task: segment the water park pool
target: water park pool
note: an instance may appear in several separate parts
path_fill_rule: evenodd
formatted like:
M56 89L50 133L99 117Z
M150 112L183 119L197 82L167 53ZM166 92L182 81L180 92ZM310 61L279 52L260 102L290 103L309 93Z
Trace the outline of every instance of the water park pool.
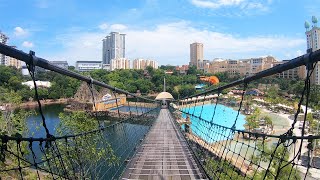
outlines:
M133 112L144 113L148 111L152 110L152 108L141 107L131 106L121 106L120 108L119 106L119 111L124 112L129 112L129 111ZM111 108L111 110L117 110L117 108Z
M205 85L206 84L204 84L197 84L195 87L195 89L200 90L201 88L202 90Z
M205 120L205 121L199 119L195 117L191 116L190 117L192 123L191 125L191 129L193 133L210 143L217 141L225 140L232 138L232 134L229 129L221 128L216 128L218 126L212 126L212 123L226 127L231 128L235 121L237 115L237 111L229 107L222 105L218 104L216 108L216 112L213 119L212 118L214 112L215 104L208 104L203 106L202 115L201 112L202 106L196 106L182 109L182 111L187 112L196 116L200 116L201 113L201 118ZM245 116L240 113L235 125L236 129L240 130L244 129L245 120ZM185 118L188 116L186 114L182 114L183 118ZM217 129L211 129L215 128Z

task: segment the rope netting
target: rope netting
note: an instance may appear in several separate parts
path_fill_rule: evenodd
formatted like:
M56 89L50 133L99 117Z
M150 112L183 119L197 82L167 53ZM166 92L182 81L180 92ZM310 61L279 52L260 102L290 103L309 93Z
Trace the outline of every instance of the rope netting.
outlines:
M159 111L158 104L152 100L126 92L95 80L89 77L81 77L72 72L62 70L36 58L33 53L26 55L10 48L0 45L2 52L10 56L16 53L26 62L34 85L34 91L40 116L39 128L43 130L41 136L31 137L12 129L21 128L11 124L12 112L6 112L2 114L6 121L6 133L0 135L1 141L1 163L0 176L24 179L114 179L118 178L134 153L137 146L142 141L158 115ZM202 167L210 179L307 179L320 172L314 156L314 150L315 144L320 137L318 134L313 135L306 132L311 83L310 79L316 63L304 62L299 58L294 61L300 65L288 65L288 67L298 67L304 63L308 63L306 76L296 112L288 129L281 129L277 132L273 131L273 126L267 118L261 119L254 116L258 110L252 110L249 105L251 100L247 95L248 87L253 80L244 80L237 84L238 98L231 99L222 91L235 87L230 84L178 101L177 108L171 108L176 118L183 119L176 122L181 129L196 160ZM39 95L39 90L36 80L35 67L39 62L42 67L49 67L57 72L62 72L86 82L79 87L84 90L76 93L75 101L85 101L70 107L72 112L59 114L61 121L58 127L53 127L44 114ZM304 111L302 121L299 117L302 105L306 107ZM279 71L269 71L274 74ZM252 114L246 117L242 114ZM307 58L312 59L310 53ZM280 68L285 69L283 64Z
M277 115L277 113L273 113L264 106L257 105L252 103L252 96L248 93L248 86L250 82L243 80L242 84L237 87L220 88L187 98L177 101L177 107L170 106L177 120L177 125L181 126L181 130L184 134L198 161L211 179L314 179L319 178L320 169L319 162L316 162L314 151L316 141L320 139L319 132L308 134L307 131L309 125L307 119L310 96L311 78L316 63L307 66L307 74L304 82L304 86L299 98L298 106L292 117L291 124L285 128L285 123L280 121L278 116L272 120L266 117L271 114ZM234 88L238 94L225 94ZM301 105L305 105L303 115L301 119ZM263 116L257 114L261 114L261 108L266 109ZM274 128L274 126L281 124L281 128ZM221 92L225 90L224 94Z
M93 80L82 84L76 98L72 101L73 105L67 108L65 112L59 114L60 122L58 125L53 127L52 120L45 115L39 95L39 88L36 82L35 65L30 62L27 66L34 85L35 100L37 101L38 110L41 120L37 122L39 131L35 136L29 137L26 132L20 133L7 129L1 132L7 132L1 135L1 161L0 178L35 179L115 179L120 176L128 161L132 158L136 147L140 144L158 115L159 109L158 104L151 99L145 98L113 88L99 87L94 85ZM2 113L8 123L11 121L10 112ZM34 55L31 52L30 57L32 63Z

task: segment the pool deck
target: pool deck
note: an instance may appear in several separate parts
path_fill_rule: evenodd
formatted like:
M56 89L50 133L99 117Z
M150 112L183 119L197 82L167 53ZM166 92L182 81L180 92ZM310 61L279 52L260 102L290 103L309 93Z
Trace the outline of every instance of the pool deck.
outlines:
M187 137L204 148L208 151L214 154L216 157L224 159L228 161L236 168L244 174L252 174L252 170L249 166L249 162L245 154L244 156L237 153L233 152L235 144L232 140L225 140L214 143L208 143L206 142L202 139L192 134L188 133L187 132Z

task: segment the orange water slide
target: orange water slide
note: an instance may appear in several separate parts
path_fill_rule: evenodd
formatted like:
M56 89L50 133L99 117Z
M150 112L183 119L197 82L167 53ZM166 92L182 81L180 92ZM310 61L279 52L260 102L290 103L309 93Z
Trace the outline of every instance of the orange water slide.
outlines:
M201 81L209 82L211 84L218 84L219 82L219 81L218 77L214 76L206 77L208 76L201 76L199 77Z

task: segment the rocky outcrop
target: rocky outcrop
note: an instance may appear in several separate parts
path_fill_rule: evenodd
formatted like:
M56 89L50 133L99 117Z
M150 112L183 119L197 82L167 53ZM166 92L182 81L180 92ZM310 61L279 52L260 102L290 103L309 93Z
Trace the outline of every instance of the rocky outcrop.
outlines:
M92 103L93 100L92 95L92 94L88 85L86 82L83 82L78 89L75 95L74 96L74 100L79 102L88 103L88 102ZM99 94L97 90L96 90L93 85L92 91L96 102L98 99L98 94Z

